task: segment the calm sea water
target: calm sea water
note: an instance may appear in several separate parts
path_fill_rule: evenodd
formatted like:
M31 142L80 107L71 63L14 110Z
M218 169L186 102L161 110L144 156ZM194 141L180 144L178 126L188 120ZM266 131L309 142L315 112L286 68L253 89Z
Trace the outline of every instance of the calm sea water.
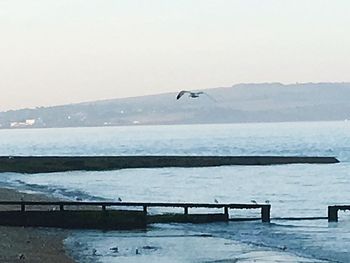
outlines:
M229 125L146 126L124 127L24 130L0 130L0 155L271 155L334 156L341 160L340 164L309 165L247 166L231 166L203 168L129 169L104 172L76 172L28 175L6 173L0 174L0 181L3 186L16 188L25 191L34 191L71 199L78 197L88 200L116 200L121 197L124 201L156 201L213 202L215 198L221 202L237 202L248 203L252 200L263 203L268 199L272 206L272 217L296 217L327 216L327 205L350 203L350 122L305 122L299 123L235 124ZM313 262L319 259L335 262L350 262L350 216L346 213L340 213L340 223L329 223L325 220L303 221L272 220L271 224L256 222L196 225L156 225L147 232L121 232L75 231L67 243L74 257L84 262L204 262L233 259L243 262L256 261ZM258 212L238 211L230 216L258 216ZM109 249L118 245L118 254Z

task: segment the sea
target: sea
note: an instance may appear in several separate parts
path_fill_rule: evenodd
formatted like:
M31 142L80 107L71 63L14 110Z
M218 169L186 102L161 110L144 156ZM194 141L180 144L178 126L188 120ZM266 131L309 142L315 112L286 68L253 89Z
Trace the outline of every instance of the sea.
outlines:
M254 221L201 224L154 224L144 231L117 231L73 230L65 243L67 252L79 262L350 262L350 212L339 212L339 223L329 223L326 219L310 220L289 220L290 217L327 217L327 205L350 204L350 121L334 122L305 122L153 126L104 127L0 130L0 155L23 156L33 155L38 156L56 155L61 156L148 155L180 155L199 156L203 155L316 156L334 156L341 162L334 164L298 164L263 166L229 166L194 168L127 169L108 171L81 171L35 174L0 173L0 187L12 188L29 193L40 193L70 200L82 199L86 201L97 200L156 202L195 202L214 203L214 199L221 203L271 203L271 224ZM260 211L232 210L229 217L259 217ZM176 212L176 209L160 210L152 207L150 213ZM204 209L190 209L190 213L208 212Z

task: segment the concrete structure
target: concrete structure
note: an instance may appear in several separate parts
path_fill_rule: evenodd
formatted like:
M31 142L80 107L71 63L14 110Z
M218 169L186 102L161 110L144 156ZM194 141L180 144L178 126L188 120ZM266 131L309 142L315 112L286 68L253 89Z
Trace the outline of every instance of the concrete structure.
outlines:
M110 170L132 168L153 168L176 167L205 167L231 165L273 165L303 163L324 164L336 163L340 162L336 158L332 157L309 157L287 156L73 156L69 157L57 156L28 156L24 157L16 156L4 156L0 158L0 172L36 173L60 172L77 170L96 171Z

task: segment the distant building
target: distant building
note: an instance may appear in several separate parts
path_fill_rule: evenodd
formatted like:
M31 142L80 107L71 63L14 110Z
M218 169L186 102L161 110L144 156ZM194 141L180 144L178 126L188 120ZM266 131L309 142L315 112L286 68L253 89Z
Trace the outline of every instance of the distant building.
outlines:
M26 125L29 125L30 126L35 124L36 120L34 119L28 119L25 121Z
M20 128L24 127L33 126L36 122L36 120L34 119L28 119L23 122L11 122L10 125L11 128Z

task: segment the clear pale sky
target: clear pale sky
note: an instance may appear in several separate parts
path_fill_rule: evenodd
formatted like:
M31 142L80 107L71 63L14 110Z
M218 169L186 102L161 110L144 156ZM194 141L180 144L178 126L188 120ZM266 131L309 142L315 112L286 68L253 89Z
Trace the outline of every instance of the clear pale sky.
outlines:
M200 89L231 85L244 82L279 82L288 83L299 82L350 81L350 1L344 0L156 0L0 0L0 110L61 104L101 99L134 96L187 89Z

